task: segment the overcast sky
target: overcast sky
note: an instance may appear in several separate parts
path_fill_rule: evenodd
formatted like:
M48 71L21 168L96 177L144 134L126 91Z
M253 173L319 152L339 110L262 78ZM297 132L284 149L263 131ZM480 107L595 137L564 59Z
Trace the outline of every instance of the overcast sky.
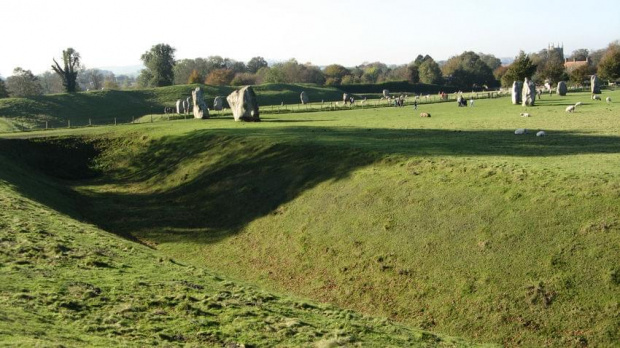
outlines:
M402 64L410 62L419 54L428 54L439 61L466 51L482 52L500 57L515 57L519 51L538 52L550 43L563 43L566 55L579 48L599 49L620 38L620 0L579 1L571 0L480 0L472 1L454 0L432 1L398 0L313 0L301 1L281 0L185 1L79 0L0 0L0 76L7 77L18 66L38 74L50 69L52 58L60 58L63 48L72 47L81 54L83 64L90 68L141 65L140 56L155 44L166 43L176 48L176 59L204 57L218 55L245 62L256 56L279 61L295 58L301 63L310 62L317 65L340 64L352 66L367 62L379 61L389 64Z

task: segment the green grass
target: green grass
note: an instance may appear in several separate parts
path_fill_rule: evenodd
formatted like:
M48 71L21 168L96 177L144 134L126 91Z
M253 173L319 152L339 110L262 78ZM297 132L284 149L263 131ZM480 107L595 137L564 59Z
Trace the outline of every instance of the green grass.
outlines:
M44 129L47 121L48 127L66 127L69 120L72 126L84 126L90 124L94 125L113 124L115 119L119 123L128 123L147 114L163 114L164 106L175 107L177 99L184 99L191 96L191 91L199 85L179 85L160 88L121 91L113 90L82 92L71 94L58 94L27 98L10 98L0 99L0 117L9 118L19 123L21 128ZM308 84L291 85L287 84L267 84L254 87L260 105L298 104L300 91L305 90L313 101L326 100L342 100L342 91L332 87L324 87ZM212 107L214 96L226 96L237 88L226 86L211 86L201 85L208 106ZM0 125L0 132L9 131Z
M66 180L81 180L92 176L93 171L84 164L98 151L92 143L69 138L47 142L37 141L0 141L4 155L0 155L0 300L0 346L37 346L142 347L146 346L267 347L311 346L322 347L363 345L381 347L391 346L448 347L473 346L468 342L406 327L383 318L366 317L352 311L263 290L173 258L137 242L132 238L124 239L83 221L77 197L68 189ZM47 155L62 159L62 153L71 155L63 163L41 163ZM36 166L26 166L24 161ZM15 161L16 155L22 163Z
M206 120L184 120L137 125L42 132L28 135L74 134L84 138L56 141L43 139L7 141L3 151L53 176L74 180L64 182L77 204L45 203L66 214L72 210L99 228L127 238L135 238L182 263L207 268L262 287L397 320L405 324L472 340L515 346L613 346L620 338L620 288L618 258L620 254L620 115L617 104L590 101L588 93L543 98L536 107L512 106L507 98L479 100L474 108L458 108L452 103L422 105L416 112L411 107L268 115L259 123L234 123L229 116ZM68 162L61 171L41 162L47 157ZM563 108L580 100L585 103L573 114L566 114ZM514 136L515 128L528 128L534 132L523 136ZM419 112L431 112L432 118L419 118ZM618 101L620 92L604 92ZM533 115L529 118L518 117L523 110ZM548 137L533 135L542 128ZM83 165L94 155L94 166Z

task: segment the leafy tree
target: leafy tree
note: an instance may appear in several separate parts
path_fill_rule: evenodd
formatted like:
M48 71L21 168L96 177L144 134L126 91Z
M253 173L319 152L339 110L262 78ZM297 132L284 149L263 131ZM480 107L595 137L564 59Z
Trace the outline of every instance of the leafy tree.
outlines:
M42 88L37 77L33 75L30 70L24 70L18 67L13 70L13 75L7 78L6 83L6 87L11 97L24 97L40 95L42 94Z
M578 67L571 71L569 75L570 79L571 82L575 85L581 85L585 82L584 81L588 80L591 75L595 73L595 71L594 67L588 64L589 65L583 65Z
M482 61L486 63L489 68L493 71L494 71L502 65L501 60L493 55L491 54L478 53L478 55Z
M247 71L247 67L246 66L243 62L239 62L229 58L224 58L224 62L225 68L234 72L235 73L243 73Z
M493 74L495 78L497 81L501 81L502 77L504 76L508 69L508 67L506 66L500 66L493 71Z
M598 65L598 73L602 79L616 80L620 78L620 42L616 41L616 42L610 44L605 53L601 59Z
M199 70L193 69L187 80L187 83L190 84L195 84L199 83L204 80L198 71Z
M326 79L326 84L333 85L340 85L344 77L351 74L348 69L341 65L336 64L332 64L324 67L323 73Z
M514 81L523 81L526 77L531 78L535 72L537 67L527 55L521 50L519 54L515 59L515 60L508 68L506 72L503 76L501 82L502 82L502 86L507 87L513 84Z
M72 48L66 48L68 49L63 51L63 58L64 70L54 58L54 65L52 65L52 69L60 76L63 81L63 85L67 93L72 93L76 92L77 83L76 83L79 67L80 69L80 57L79 53Z
M419 77L421 83L430 84L443 84L443 79L440 67L432 58L424 60L420 65L418 69L419 69Z
M174 73L173 69L175 65L174 55L175 49L166 44L157 44L140 57L146 67L147 68L142 70L140 79L142 83L146 83L147 86L159 87L172 85L174 81Z
M9 94L7 90L5 82L0 77L0 98L6 98L10 95Z
M554 84L560 81L567 80L568 76L565 71L564 60L557 57L552 56L545 62L541 71L540 72L540 76Z
M226 85L230 85L235 75L234 71L227 69L216 69L209 74L205 80L205 84L221 86Z
M264 67L260 69L256 74L260 77L261 83L285 83L285 76L280 66L279 65L275 65L271 67Z
M261 68L269 66L268 65L267 61L262 57L258 56L257 57L253 57L247 64L247 70L251 73L257 73Z
M463 88L470 88L475 86L490 85L495 85L495 80L492 71L486 63L475 53L471 51L466 51L460 55L450 58L442 68L443 75L447 77L451 77L450 84Z
M598 66L601 60L605 53L606 53L607 49L600 49L598 50L592 51L589 56L591 64L595 67L599 67Z
M237 73L231 82L231 85L236 86L238 86L255 85L257 80L257 75L256 74L248 73Z

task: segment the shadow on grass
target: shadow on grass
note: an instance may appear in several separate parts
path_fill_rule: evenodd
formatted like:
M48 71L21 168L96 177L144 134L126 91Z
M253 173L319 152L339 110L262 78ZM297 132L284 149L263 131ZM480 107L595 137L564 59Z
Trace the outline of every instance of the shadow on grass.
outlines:
M78 179L76 186L87 184L88 188L72 192L72 205L47 199L47 195L41 187L33 189L24 181L0 174L0 178L10 181L25 195L64 212L74 208L89 221L107 230L129 238L138 235L147 235L156 241L191 239L195 242L213 243L235 234L253 221L270 214L278 214L278 207L294 199L322 182L346 178L356 169L376 163L389 155L402 155L406 157L465 156L560 156L597 153L620 153L620 137L592 136L567 132L552 132L546 137L537 137L533 134L515 136L512 130L472 131L290 127L273 129L249 127L245 129L196 131L183 135L166 137L143 144L135 140L129 152L139 150L130 157L128 165L109 171L92 180L88 166L96 149L64 146L62 151L42 150L44 156L31 149L29 155L16 157L50 175L67 179ZM0 143L20 152L19 146L33 141L13 139L10 144L5 141ZM121 151L106 159L112 162L127 154ZM45 156L50 156L48 164L38 162ZM52 142L47 144L50 149L54 146Z

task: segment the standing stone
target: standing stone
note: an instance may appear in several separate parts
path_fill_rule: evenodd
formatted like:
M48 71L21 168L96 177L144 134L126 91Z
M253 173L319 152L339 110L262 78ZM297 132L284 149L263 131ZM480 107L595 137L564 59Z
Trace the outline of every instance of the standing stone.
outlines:
M176 101L176 112L177 114L181 114L183 111L183 103L180 99Z
M390 98L390 94L389 90L385 89L382 92L384 98L388 99Z
M512 100L513 105L517 105L521 104L522 100L522 89L523 85L522 82L518 81L514 81L513 84L511 92Z
M305 91L302 91L300 95L300 99L302 104L307 104L309 101L309 99Z
M525 80L523 84L522 95L522 105L525 106L535 106L536 90L535 85L533 81L532 81L527 78L525 78Z
M601 94L600 83L600 81L596 75L592 75L591 78L591 93L594 94Z
M226 98L234 116L235 121L260 121L258 104L257 102L256 95L251 86L247 86L233 92Z
M207 106L204 100L202 91L200 87L196 87L196 89L192 91L193 105L193 110L194 118L199 119L205 119L209 118L209 114Z
M185 114L189 114L189 110L192 102L192 98L191 97L187 97L185 101Z
M213 105L214 110L221 111L223 108L223 98L220 96L216 96L214 100Z
M560 81L557 86L556 93L561 96L566 96L568 90L567 89L566 83L564 81Z
M343 101L346 106L346 103L350 102L350 98L349 94L345 93L343 93Z

